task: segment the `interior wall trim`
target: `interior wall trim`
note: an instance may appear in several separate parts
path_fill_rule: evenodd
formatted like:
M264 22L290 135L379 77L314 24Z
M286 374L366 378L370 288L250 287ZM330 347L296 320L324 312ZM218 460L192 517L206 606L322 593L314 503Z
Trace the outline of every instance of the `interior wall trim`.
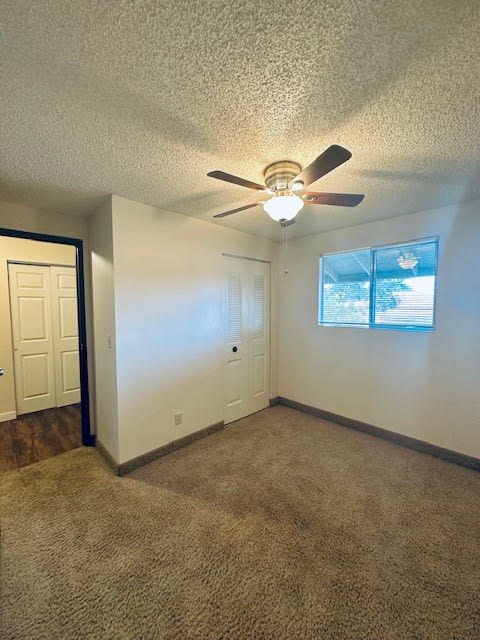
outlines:
M105 461L112 470L118 475L118 469L119 465L102 442L97 437L96 440L95 447Z
M123 463L117 463L102 443L97 438L96 447L115 473L120 476L125 475L136 469L172 452L182 448L198 440L208 436L224 428L224 422L221 421L178 439L151 451L141 455Z
M24 265L30 265L39 266L52 267L73 268L77 265L69 264L65 264L49 262L44 262L28 260L7 260L7 264Z
M6 412L0 413L0 423L16 419L17 417L16 411L8 411L10 412Z
M272 261L259 258L248 256L235 254L222 252L221 256L239 259L246 260L268 264L271 264L271 262Z
M414 438L379 427L304 404L280 396L278 400L280 404L353 429L390 441L394 443L447 461L476 471L480 471L480 459L448 449Z

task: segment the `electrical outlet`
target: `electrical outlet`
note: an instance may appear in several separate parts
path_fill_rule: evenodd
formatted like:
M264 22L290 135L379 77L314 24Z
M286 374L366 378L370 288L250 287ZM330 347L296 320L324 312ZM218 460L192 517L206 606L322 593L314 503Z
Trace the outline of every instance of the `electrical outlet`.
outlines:
M183 416L182 412L177 412L179 413L175 413L175 424L176 426L181 425L183 420Z

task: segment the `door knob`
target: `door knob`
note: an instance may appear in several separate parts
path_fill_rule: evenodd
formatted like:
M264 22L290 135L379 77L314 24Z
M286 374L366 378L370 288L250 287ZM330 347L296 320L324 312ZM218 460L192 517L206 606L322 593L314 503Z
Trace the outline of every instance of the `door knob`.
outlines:
M0 376L3 376L4 375L4 371L3 368L0 368Z
M232 350L235 354L236 353L238 349L235 345Z

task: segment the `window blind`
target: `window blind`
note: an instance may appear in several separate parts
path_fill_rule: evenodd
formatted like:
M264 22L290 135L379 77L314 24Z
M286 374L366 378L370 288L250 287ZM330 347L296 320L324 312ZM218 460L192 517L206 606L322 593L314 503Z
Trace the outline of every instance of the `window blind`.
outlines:
M435 282L437 270L438 239L429 239L384 247L363 249L323 255L320 262L319 297L319 324L427 330L434 328L435 313Z

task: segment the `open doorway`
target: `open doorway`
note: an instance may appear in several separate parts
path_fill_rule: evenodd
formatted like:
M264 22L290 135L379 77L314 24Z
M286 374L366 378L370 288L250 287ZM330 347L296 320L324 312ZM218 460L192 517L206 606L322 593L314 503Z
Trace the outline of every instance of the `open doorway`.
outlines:
M18 467L81 445L92 446L96 442L90 428L86 334L83 245L80 239L62 237L4 229L0 229L0 305L5 345L0 343L0 369L4 369L0 381L0 457L7 466L13 464L11 446L13 432L17 448L23 449L17 457ZM43 355L36 355L33 341L25 340L29 344L31 369L25 372L20 369L19 344L14 329L18 307L11 314L10 299L12 280L15 269L21 271L27 283L32 285L28 290L33 294L38 283L51 283L52 309L58 305L60 295L64 315L60 322L68 324L68 331L55 335L55 322L58 328L59 321L50 315L51 325L48 330L57 353L45 356L46 349L38 349ZM47 299L41 300L22 296L28 334L30 309L32 320L37 308L45 310L49 303ZM65 291L59 294L54 283L64 283L75 295L75 301ZM24 380L29 387L29 393L16 393ZM55 369L59 373L63 365L62 384L55 380ZM32 336L44 320L32 322ZM23 405L19 399L30 395L32 402ZM76 338L67 343L64 338L74 334ZM47 400L43 404L35 400L36 395ZM41 381L41 375L50 376L51 380ZM29 438L28 442L22 443L22 438ZM27 380L27 373L33 377Z

